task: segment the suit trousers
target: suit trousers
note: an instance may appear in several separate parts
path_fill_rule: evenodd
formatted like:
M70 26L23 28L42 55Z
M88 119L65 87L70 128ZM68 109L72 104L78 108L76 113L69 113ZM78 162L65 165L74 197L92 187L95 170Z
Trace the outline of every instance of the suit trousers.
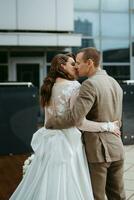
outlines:
M123 171L124 161L122 160L119 161L110 162L98 163L89 163L89 167L91 178L92 185L93 191L94 196L95 200L105 200L106 195L108 200L126 200L125 192L124 187L123 175Z

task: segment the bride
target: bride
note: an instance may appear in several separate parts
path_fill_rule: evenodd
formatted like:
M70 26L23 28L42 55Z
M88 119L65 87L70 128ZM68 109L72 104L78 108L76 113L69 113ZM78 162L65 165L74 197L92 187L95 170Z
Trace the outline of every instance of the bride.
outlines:
M81 125L77 124L77 127L59 130L54 130L46 129L45 126L41 128L36 132L34 134L31 143L34 153L34 158L28 168L24 177L15 191L10 198L10 200L94 200L93 196L87 162L83 145L81 139L81 130L85 130L97 132L106 131L110 128L113 134L120 134L117 125L116 127L116 122L111 122L111 126L109 128L109 123L101 123L90 121L84 119ZM79 92L80 84L76 80L75 61L71 55L59 54L53 58L51 65L50 71L48 75L44 80L44 82L41 88L41 104L44 108L45 112L45 122L53 116L61 115L69 110L75 102L75 99Z

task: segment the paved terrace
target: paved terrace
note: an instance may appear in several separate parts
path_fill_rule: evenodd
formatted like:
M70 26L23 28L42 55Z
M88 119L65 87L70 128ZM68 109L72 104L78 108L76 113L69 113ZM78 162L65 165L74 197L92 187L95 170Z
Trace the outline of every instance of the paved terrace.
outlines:
M124 172L125 188L126 192L127 200L134 200L134 145L126 145L125 147L124 145L125 151L125 167Z

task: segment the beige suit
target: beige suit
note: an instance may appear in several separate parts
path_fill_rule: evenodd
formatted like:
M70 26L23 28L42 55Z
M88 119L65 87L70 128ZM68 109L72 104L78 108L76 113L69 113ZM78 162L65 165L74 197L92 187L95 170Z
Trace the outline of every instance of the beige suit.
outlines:
M97 133L85 132L83 135L83 139L85 146L87 158L88 159L93 189L95 200L105 200L105 190L109 200L125 200L124 188L123 181L123 167L124 153L123 146L122 142L120 138L111 133L106 132L102 133ZM113 121L118 120L121 125L122 109L122 97L123 95L122 90L118 83L103 70L101 70L96 72L96 74L84 81L81 86L79 95L71 111L68 111L63 117L55 119L52 124L52 128L67 128L74 125L80 121L85 115L89 119L93 121L104 122L109 121Z

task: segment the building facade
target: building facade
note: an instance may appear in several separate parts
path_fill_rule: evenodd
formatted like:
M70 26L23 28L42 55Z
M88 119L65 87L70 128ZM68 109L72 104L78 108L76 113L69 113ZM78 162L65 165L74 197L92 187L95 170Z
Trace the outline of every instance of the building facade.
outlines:
M0 82L13 81L30 81L39 88L42 83L43 78L47 75L52 57L57 53L72 51L76 52L78 48L92 46L98 48L102 54L102 67L107 70L108 73L120 81L125 80L134 79L134 0L85 0L11 0L0 0Z
M56 53L70 51L71 46L77 47L81 45L81 34L74 34L74 22L73 24L74 13L73 0L27 0L0 0L0 82L13 81L25 82L29 81L33 83L35 86L40 87L41 84L49 69L51 59Z
M115 77L118 81L133 79L134 81L134 0L93 0L95 1L89 0L74 0L74 13L75 33L82 33L82 47L93 46L97 48L101 51L102 55L102 65L104 69L106 69L109 74ZM75 52L78 48L73 48Z

